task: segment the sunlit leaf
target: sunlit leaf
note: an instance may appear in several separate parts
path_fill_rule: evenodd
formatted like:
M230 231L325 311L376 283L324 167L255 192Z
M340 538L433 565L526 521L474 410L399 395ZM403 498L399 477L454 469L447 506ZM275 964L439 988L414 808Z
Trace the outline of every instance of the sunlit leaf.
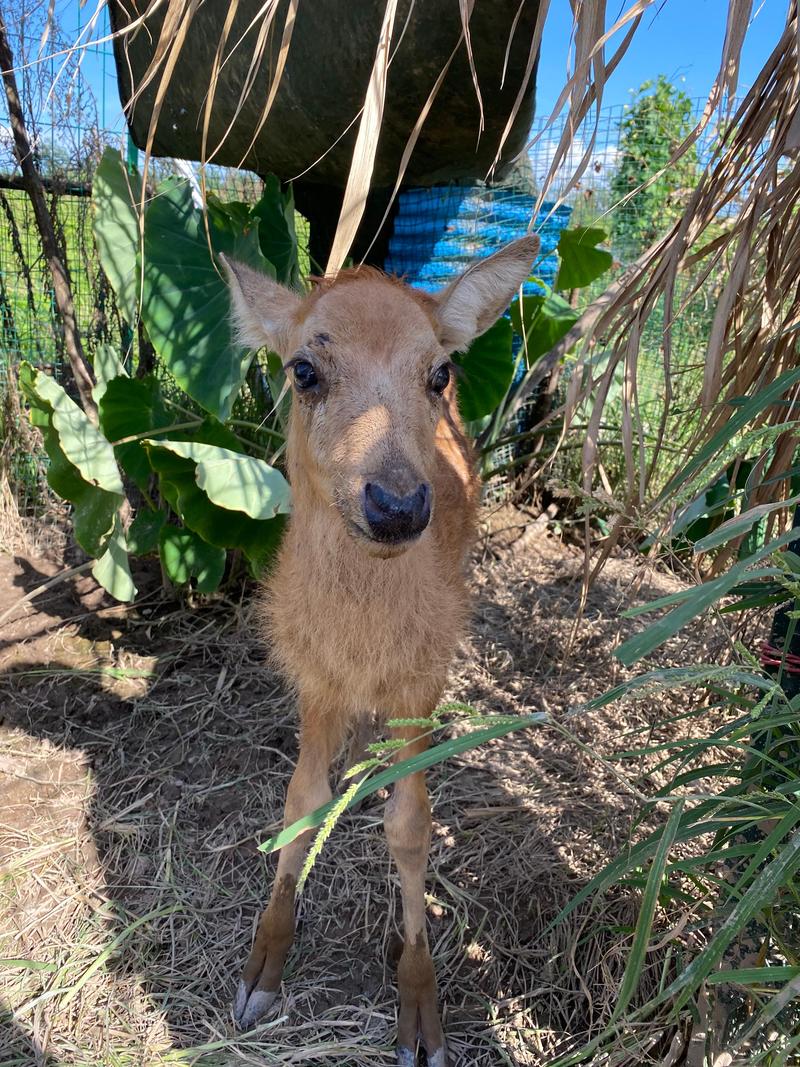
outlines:
M114 527L115 518L121 502L118 494L108 492L86 481L75 466L71 464L60 447L58 435L53 428L43 430L44 445L49 459L47 474L48 484L59 497L70 502L72 506L72 523L75 540L89 556L99 556L103 552Z
M119 514L116 514L113 532L107 542L104 553L95 562L92 567L92 573L99 584L116 599L123 602L133 601L137 592L130 570L126 540Z
M99 344L96 349L93 364L96 380L96 384L91 392L95 402L99 403L105 392L108 382L117 377L127 377L127 372L114 346L107 344Z
M122 498L124 491L111 444L93 424L82 410L53 378L41 372L33 371L26 379L28 395L32 392L40 402L50 407L51 415L51 424L58 437L60 446L69 462L77 468L84 480Z
M517 333L524 338L524 347L525 357L529 366L552 349L567 333L578 319L578 312L558 294L553 293L546 295L526 295L514 302L511 307L512 322Z
M196 465L196 482L212 502L222 508L242 512L257 520L265 520L289 512L291 496L289 485L281 472L260 459L214 445L192 441L159 440L146 443L168 450L185 459L192 460Z
M613 256L609 251L595 247L607 240L608 234L600 228L576 228L561 230L557 248L561 260L555 283L555 288L563 291L587 286L611 268L613 261Z
M242 549L257 576L261 573L280 542L286 519L282 515L266 521L253 519L243 512L225 509L214 504L197 484L194 461L182 457L167 449L159 447L157 441L148 446L150 462L159 475L159 488L162 496L187 527L199 534L205 541L220 548Z
M141 177L136 172L130 173L118 150L107 146L92 180L92 200L95 240L101 264L114 290L119 308L128 323L134 324L138 317L138 298L141 279L137 266L137 252L140 240L138 208L141 198Z
M155 430L169 426L173 421L164 404L158 380L152 374L142 378L116 377L109 382L98 404L98 410L101 427L108 440L114 443L139 434L151 433ZM140 489L146 490L151 471L146 451L139 440L114 445L114 452L121 466Z
M144 248L144 282L142 316L157 353L182 388L207 411L224 421L228 416L243 383L253 355L234 340L230 320L230 299L227 285L211 256L202 212L195 206L189 182L170 178L160 186L146 213ZM209 219L210 240L215 253L223 252L273 277L274 269L260 252L256 221L237 233L232 226L221 227Z

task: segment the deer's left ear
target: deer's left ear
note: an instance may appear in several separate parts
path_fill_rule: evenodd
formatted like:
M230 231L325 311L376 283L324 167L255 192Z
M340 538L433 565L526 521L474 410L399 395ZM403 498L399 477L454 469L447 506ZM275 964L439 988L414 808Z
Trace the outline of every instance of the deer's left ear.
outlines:
M538 236L530 235L510 243L498 252L471 265L460 277L436 295L440 342L447 351L463 350L478 336L487 330L509 306L516 291L529 275L540 246Z

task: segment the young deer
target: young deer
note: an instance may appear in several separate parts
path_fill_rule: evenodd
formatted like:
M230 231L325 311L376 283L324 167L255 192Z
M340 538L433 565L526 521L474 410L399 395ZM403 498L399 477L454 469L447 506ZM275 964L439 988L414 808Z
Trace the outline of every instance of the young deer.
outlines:
M267 628L274 659L296 688L299 697L300 753L286 796L285 821L288 825L331 799L327 770L347 737L367 716L423 718L435 710L467 615L465 564L473 536L479 489L471 448L459 418L450 354L464 349L499 318L530 271L540 242L531 235L478 262L436 296L426 295L372 269L345 272L303 297L240 264L226 261L238 333L245 344L278 352L294 388L286 457L293 494L293 512L265 595ZM398 1065L413 1065L419 1033L431 1067L445 1067L446 1053L437 1004L435 975L426 937L424 889L432 821L423 772L399 780L385 811L385 831L401 882L405 941L399 964ZM235 997L234 1016L243 1029L254 1025L275 998L294 933L294 889L309 841L309 832L282 849L272 892ZM426 749L425 730L415 727L391 731L407 743L398 753L402 759Z

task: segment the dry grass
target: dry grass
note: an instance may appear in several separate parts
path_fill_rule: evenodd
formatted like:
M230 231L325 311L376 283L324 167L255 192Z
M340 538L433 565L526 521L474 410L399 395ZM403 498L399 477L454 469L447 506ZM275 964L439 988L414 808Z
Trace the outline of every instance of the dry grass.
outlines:
M313 871L300 906L301 921L277 1016L249 1035L238 1035L230 1023L229 1000L251 939L274 863L255 848L279 822L284 790L297 753L293 707L280 683L265 671L246 606L220 604L190 612L166 608L153 590L138 609L105 608L80 584L47 592L38 608L5 627L0 661L0 956L35 961L44 969L0 969L6 1027L0 1030L0 1064L322 1064L373 1067L393 1063L395 933L400 892L384 844L380 797L344 817ZM445 1006L445 1022L455 1065L538 1064L598 1028L614 1001L636 912L636 894L616 893L591 914L585 909L547 935L544 927L587 879L630 838L633 805L629 791L606 765L550 729L511 735L429 773L435 819L429 891L429 928ZM634 563L613 559L590 594L585 621L569 654L565 655L580 593L581 554L542 536L483 559L476 575L475 633L460 657L449 694L488 711L550 710L556 717L618 680L609 654L618 635L618 606L677 587L674 580L654 575L645 591ZM620 746L624 730L674 738L682 726L664 724L678 704L662 699L599 712L570 722L580 740L605 757ZM5 599L48 576L52 569L0 560L0 580ZM665 658L684 663L718 654L689 638L689 648L673 643ZM645 985L658 981L664 954L653 951ZM650 1062L643 1046L627 1062Z
M59 518L63 520L63 506L48 501L38 509L40 513L32 517L22 514L17 497L4 472L0 468L0 553L13 555L18 553L29 557L63 556L67 542L66 525L64 521L58 522Z

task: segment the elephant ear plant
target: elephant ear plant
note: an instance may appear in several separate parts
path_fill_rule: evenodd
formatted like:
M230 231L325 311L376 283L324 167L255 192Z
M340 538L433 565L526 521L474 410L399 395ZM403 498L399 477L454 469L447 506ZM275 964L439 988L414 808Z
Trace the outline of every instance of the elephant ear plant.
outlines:
M277 542L291 501L288 483L273 461L283 442L278 412L265 428L234 418L232 412L253 366L253 352L245 350L232 334L228 291L217 265L217 255L224 252L283 282L299 284L300 272L292 199L273 178L266 182L261 199L252 205L209 198L207 217L195 203L190 182L170 177L157 186L140 215L141 182L137 174L128 172L119 153L107 148L96 173L93 196L95 236L101 261L127 325L143 330L156 352L160 373L128 373L133 355L99 345L94 364L98 425L94 424L53 378L23 363L19 377L35 423L41 428L49 461L48 480L55 493L71 503L75 539L91 558L94 577L117 599L132 600L136 594L128 555L159 554L165 575L178 586L193 582L201 593L215 590L223 577L228 550L238 550L255 576L261 572ZM277 396L282 382L272 382Z

